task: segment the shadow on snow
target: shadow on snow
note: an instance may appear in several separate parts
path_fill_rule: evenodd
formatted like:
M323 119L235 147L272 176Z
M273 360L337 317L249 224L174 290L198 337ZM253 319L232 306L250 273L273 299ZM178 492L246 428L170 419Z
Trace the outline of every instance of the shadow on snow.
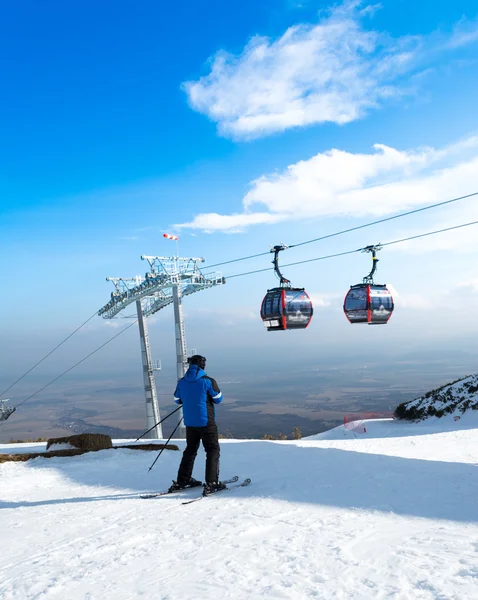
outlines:
M228 443L221 446L221 472L224 477L235 475L252 478L252 485L226 493L223 500L234 498L269 499L298 503L308 503L338 508L374 511L426 518L470 522L478 522L478 468L471 464L413 459L310 446L256 441L250 441L243 443ZM157 454L123 450L115 450L69 458L36 459L23 466L31 470L32 480L37 470L53 468L75 485L113 488L111 494L97 495L98 490L92 490L92 495L66 498L52 498L35 501L0 501L0 509L21 507L118 500L137 502L138 510L147 502L170 502L179 503L182 496L172 495L150 500L138 499L138 492L165 490L176 474L181 454L177 452L163 453L151 474L146 472ZM196 460L195 477L200 478L204 465L204 454L201 449ZM201 492L192 490L184 493L190 497Z

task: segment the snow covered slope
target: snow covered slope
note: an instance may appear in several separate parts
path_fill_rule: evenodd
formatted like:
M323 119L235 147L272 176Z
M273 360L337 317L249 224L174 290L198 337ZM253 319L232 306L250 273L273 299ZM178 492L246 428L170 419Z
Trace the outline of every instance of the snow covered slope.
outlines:
M458 380L426 393L426 394L409 402L400 404L394 413L401 419L409 419L411 420L427 418L431 416L442 417L443 415L455 413L459 416L467 410L478 410L478 373Z
M166 489L177 471L180 453L165 451L151 473L146 473L156 454L129 450L109 450L68 458L40 458L24 463L0 463L0 528L1 534L0 593L2 600L50 599L115 600L145 598L157 600L228 599L352 599L393 598L401 600L478 598L478 414L469 412L456 423L451 416L416 424L390 421L366 422L366 433L358 434L342 427L308 440L278 442L225 440L222 444L221 474L253 478L252 486L232 490L184 507L180 500L198 495L200 490L148 500L138 499L139 491ZM204 468L204 455L199 452L194 475L200 479ZM0 452L21 451L4 444Z

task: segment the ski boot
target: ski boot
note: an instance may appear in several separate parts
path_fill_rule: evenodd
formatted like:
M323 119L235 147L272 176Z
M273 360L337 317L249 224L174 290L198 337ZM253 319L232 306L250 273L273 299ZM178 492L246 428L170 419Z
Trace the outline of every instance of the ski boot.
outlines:
M220 482L209 482L204 484L203 496L207 496L222 490L226 489L227 487L224 483Z
M170 493L186 489L195 487L203 485L202 484L202 482L195 479L191 477L191 478L188 483L181 482L177 482L173 480L173 485L169 488L168 492Z

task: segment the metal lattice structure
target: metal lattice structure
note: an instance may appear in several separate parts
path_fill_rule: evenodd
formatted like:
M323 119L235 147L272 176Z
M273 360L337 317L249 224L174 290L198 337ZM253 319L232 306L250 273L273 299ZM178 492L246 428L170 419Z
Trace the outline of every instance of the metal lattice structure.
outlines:
M151 271L146 274L144 279L138 276L134 278L114 278L108 277L106 281L112 281L116 289L111 295L111 300L97 312L105 319L113 318L129 305L139 299L143 301L143 313L145 317L150 316L173 302L173 288L176 284L181 286L181 296L186 296L225 283L225 280L219 272L203 275L199 268L199 263L205 261L203 258L160 257L143 255L140 259L149 261Z
M111 295L111 300L97 312L105 319L115 318L124 309L132 303L136 303L141 345L144 383L146 400L147 428L153 427L159 420L159 410L150 351L148 334L146 324L146 317L154 314L170 304L174 305L175 330L176 336L177 378L181 379L187 368L187 352L182 305L182 297L224 284L225 280L219 272L204 275L199 268L199 263L204 262L204 258L194 258L147 256L143 255L140 259L148 261L150 268L143 279L138 276L131 278L118 278L108 277L106 281L111 281L116 289ZM160 426L150 434L157 439L162 437ZM180 427L180 435L184 435L184 427ZM178 419L182 420L182 410Z

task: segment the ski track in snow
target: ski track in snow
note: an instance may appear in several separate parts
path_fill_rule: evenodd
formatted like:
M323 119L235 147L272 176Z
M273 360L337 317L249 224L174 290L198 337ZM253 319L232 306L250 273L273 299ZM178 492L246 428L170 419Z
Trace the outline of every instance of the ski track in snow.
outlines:
M341 428L298 442L223 441L221 460L223 476L251 477L253 484L185 506L180 503L201 493L201 489L147 500L137 498L140 492L165 490L176 473L180 453L164 452L151 474L146 473L156 453L112 450L66 458L36 459L24 463L0 463L0 523L2 555L0 566L0 599L5 600L42 600L46 599L117 600L152 597L156 600L225 599L335 599L459 600L478 598L478 415L470 413L454 424L451 417L418 424L405 424L388 421L367 422L367 434L360 436ZM194 475L200 479L204 468L204 453L199 452ZM21 451L21 446L2 445L0 452Z

